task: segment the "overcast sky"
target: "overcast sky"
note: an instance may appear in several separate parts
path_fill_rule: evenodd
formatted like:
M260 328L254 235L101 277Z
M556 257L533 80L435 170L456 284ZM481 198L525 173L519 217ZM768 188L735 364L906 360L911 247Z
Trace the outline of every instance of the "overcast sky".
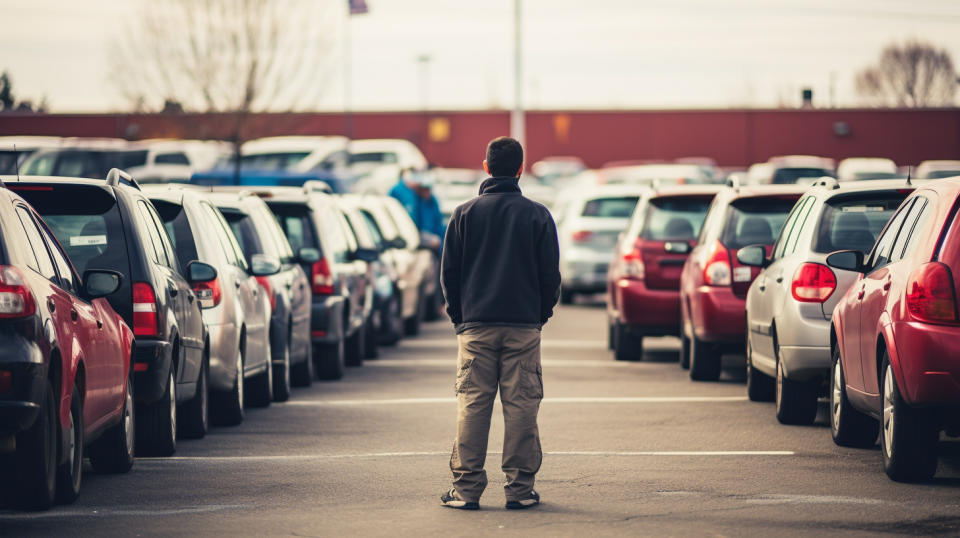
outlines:
M885 43L914 36L946 48L960 65L960 0L523 0L526 103L531 108L639 108L767 106L798 102L801 87L813 87L817 105L830 105L831 77L837 105L857 104L852 82L854 71L874 61ZM336 111L344 107L344 43L348 34L352 43L352 105L357 110L418 109L425 105L422 82L426 81L426 105L433 109L475 109L512 106L513 0L367 0L371 13L347 18L344 0L321 22L333 42L327 62L317 67L330 73L322 91L321 108ZM54 112L122 110L126 105L106 81L108 44L119 26L131 22L142 0L0 0L4 28L0 32L0 68L11 72L19 98L46 96ZM423 70L416 59L423 54L431 58Z

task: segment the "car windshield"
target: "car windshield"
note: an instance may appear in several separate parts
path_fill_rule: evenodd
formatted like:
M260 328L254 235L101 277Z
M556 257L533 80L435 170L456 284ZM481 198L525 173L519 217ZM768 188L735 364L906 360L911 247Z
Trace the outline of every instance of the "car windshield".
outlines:
M363 153L352 153L349 158L349 162L352 164L357 163L373 163L392 164L398 162L398 155L394 152L365 152Z
M927 179L938 179L951 177L960 175L960 169L955 170L941 170L933 171L927 174Z
M641 236L643 239L655 241L686 240L695 239L699 234L712 198L708 196L704 197L667 197L650 200Z
M827 253L839 250L858 250L865 253L870 251L884 226L909 193L907 189L902 192L895 191L863 196L839 196L829 200L826 204L819 223L814 250L818 253Z
M580 216L586 217L603 218L629 218L632 214L639 198L638 196L623 196L621 197L595 198L587 201L584 206Z
M834 177L832 171L822 168L780 168L773 174L772 184L795 184L800 178L817 178L825 176Z
M721 241L727 248L735 250L752 244L773 245L789 213L799 198L799 195L770 197L772 196L744 198L734 201L730 206Z

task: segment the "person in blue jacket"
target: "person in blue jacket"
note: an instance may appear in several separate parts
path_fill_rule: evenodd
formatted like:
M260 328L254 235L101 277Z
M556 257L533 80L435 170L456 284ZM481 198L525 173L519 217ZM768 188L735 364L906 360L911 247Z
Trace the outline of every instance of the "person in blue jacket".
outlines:
M426 174L420 173L410 169L404 169L396 185L390 190L389 195L395 198L403 205L420 232L435 235L438 241L437 247L442 244L445 231L445 225L437 198L432 192L433 178Z

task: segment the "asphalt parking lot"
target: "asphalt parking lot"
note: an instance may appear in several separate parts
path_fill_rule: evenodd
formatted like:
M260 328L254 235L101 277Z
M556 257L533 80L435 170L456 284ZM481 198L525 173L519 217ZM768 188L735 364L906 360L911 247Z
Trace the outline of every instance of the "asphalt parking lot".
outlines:
M449 487L448 457L455 429L454 381L456 344L451 327L445 321L426 325L422 337L407 340L334 383L322 383L296 392L290 402L251 412L241 427L213 429L204 442L182 441L174 458L138 459L131 474L108 477L85 473L82 497L74 504L42 513L0 512L0 536L200 535L397 536L454 534L563 536L568 535L862 535L893 534L951 535L960 533L960 442L943 443L939 472L930 484L898 484L882 473L879 451L838 448L831 442L824 408L815 427L787 427L777 424L771 404L748 403L737 357L731 357L720 383L692 383L676 363L676 339L651 339L644 362L620 363L606 349L603 308L585 305L562 308L544 331L543 360L545 395L539 420L545 458L537 482L544 504L530 511L505 511L498 460L503 420L495 413L487 468L491 481L478 513L441 508L437 497Z

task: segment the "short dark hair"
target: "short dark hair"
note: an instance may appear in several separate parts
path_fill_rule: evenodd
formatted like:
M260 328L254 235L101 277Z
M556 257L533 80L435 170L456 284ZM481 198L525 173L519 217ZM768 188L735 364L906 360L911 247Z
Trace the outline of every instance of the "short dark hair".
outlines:
M486 154L486 159L489 172L492 176L509 177L515 176L522 166L524 157L522 145L513 138L503 136L494 139L488 144Z

